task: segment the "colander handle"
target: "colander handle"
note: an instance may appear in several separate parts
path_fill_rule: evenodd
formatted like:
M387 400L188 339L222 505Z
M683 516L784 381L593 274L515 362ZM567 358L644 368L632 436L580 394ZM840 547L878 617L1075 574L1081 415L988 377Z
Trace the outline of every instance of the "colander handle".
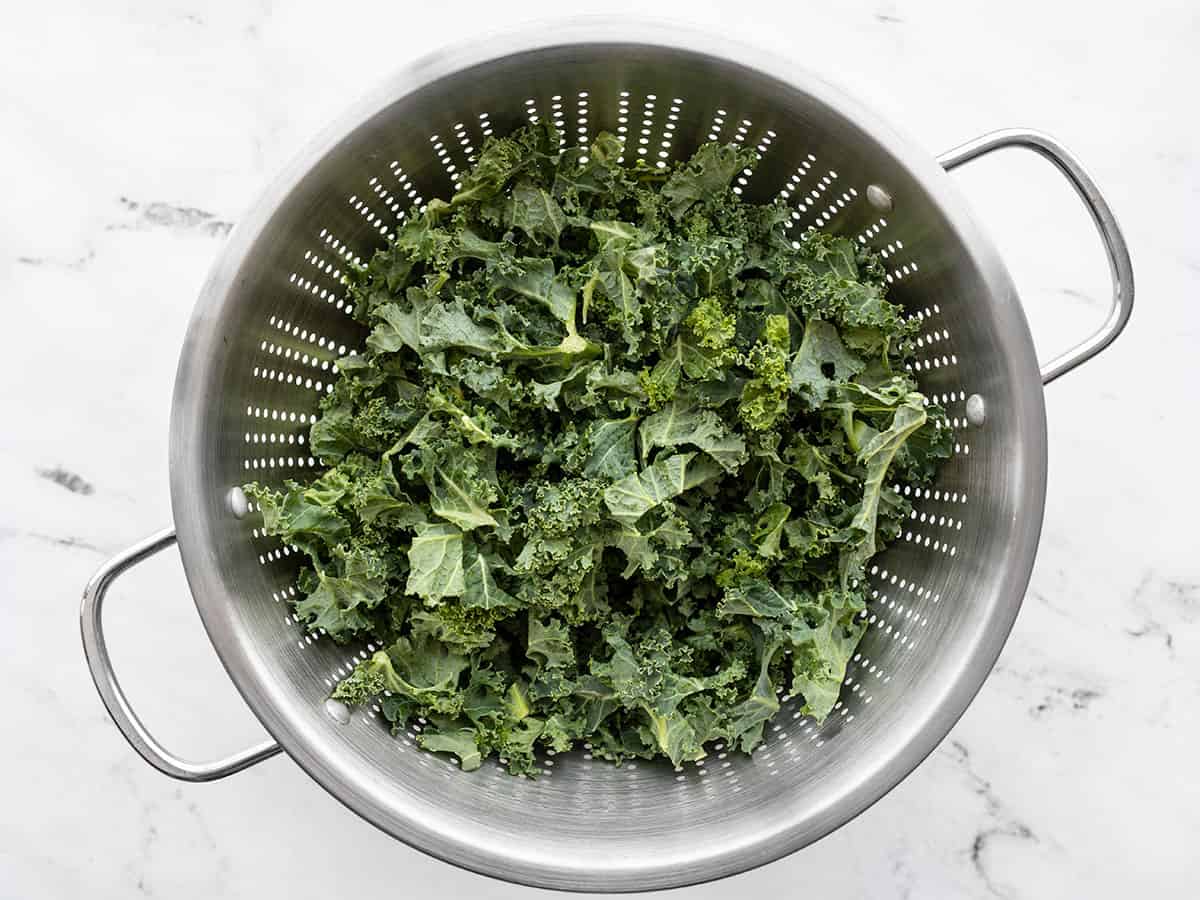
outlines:
M103 564L85 587L81 609L81 630L85 654L93 680L110 716L129 743L146 761L163 773L181 780L195 782L212 781L235 773L279 753L282 748L274 742L268 742L213 762L196 763L179 758L164 748L148 731L134 712L116 678L106 646L102 624L102 608L108 589L119 575L149 557L175 543L176 536L173 528L153 535L118 554Z
M1134 299L1134 286L1131 262L1125 240L1112 212L1096 184L1076 158L1057 140L1038 131L1021 129L1006 129L989 133L954 148L938 157L938 162L948 171L997 149L1016 147L1032 150L1050 161L1067 179L1087 208L1100 234L1109 263L1113 286L1111 310L1103 325L1085 340L1042 366L1041 375L1045 385L1098 354L1116 339L1128 322Z

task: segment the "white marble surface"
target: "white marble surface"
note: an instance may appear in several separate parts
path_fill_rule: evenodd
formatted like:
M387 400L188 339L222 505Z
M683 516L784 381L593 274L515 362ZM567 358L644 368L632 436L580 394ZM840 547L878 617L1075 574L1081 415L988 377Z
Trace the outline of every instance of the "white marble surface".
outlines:
M226 229L269 177L331 115L392 67L453 37L563 9L561 4L409 3L162 0L48 0L6 7L0 42L0 306L5 364L0 459L0 679L6 688L0 730L0 898L187 898L417 895L514 899L534 893L457 871L399 845L348 813L284 758L218 784L181 786L148 769L123 742L101 708L82 662L76 620L79 589L102 558L169 522L166 421L177 352L193 299ZM1194 897L1200 832L1200 563L1194 470L1200 278L1200 137L1194 92L1200 81L1200 14L1193 2L1144 2L1116 12L1097 2L869 2L757 5L661 0L653 11L716 25L795 57L842 83L935 152L990 128L1019 124L1045 128L1075 149L1107 192L1128 234L1138 279L1138 307L1125 337L1099 360L1049 388L1050 478L1044 536L1027 603L995 673L951 736L913 776L854 823L785 862L686 895L906 898ZM112 650L138 708L168 744L198 756L232 749L260 735L202 636L176 556L165 553L116 588L109 618ZM976 165L960 179L1011 264L1043 351L1055 350L1100 317L1107 277L1085 216L1042 164L1012 155ZM622 1L578 8L646 10L646 3Z

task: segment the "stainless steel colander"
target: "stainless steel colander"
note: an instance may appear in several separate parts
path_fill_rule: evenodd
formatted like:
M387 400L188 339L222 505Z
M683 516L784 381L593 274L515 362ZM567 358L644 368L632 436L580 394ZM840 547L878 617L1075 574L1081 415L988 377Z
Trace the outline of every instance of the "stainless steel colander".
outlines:
M508 37L434 56L390 80L307 150L232 233L198 301L180 360L171 426L171 489L178 543L195 601L217 653L246 700L276 741L211 764L184 762L157 743L131 710L113 675L101 628L101 607L108 585L125 569L177 539L174 529L154 536L104 565L86 589L82 612L83 640L97 688L118 726L144 759L173 777L196 781L222 778L283 749L341 802L397 838L448 861L487 874L543 887L589 890L642 890L692 884L754 867L802 847L849 820L893 787L942 739L984 681L1013 623L1029 578L1042 519L1047 474L1043 385L1102 350L1125 327L1133 297L1130 261L1115 220L1090 178L1059 143L1032 131L998 131L933 159L819 79L779 61L708 36L655 26L588 22ZM737 182L748 199L784 198L793 208L793 234L816 225L881 250L894 297L922 323L915 372L925 392L947 408L957 431L955 453L931 490L898 485L915 509L900 541L870 566L870 625L833 715L820 727L787 702L751 758L716 745L707 759L678 773L667 765L594 763L585 748L545 759L538 779L511 778L492 761L473 774L414 746L420 722L394 738L375 708L352 712L326 699L332 687L372 647L343 647L306 633L289 613L301 554L263 535L237 484L311 478L318 468L304 440L338 357L361 343L365 331L350 318L342 273L392 236L409 205L449 194L486 137L535 118L554 120L567 144L586 143L604 128L625 137L625 156L657 164L686 155L705 140L734 140L756 148L762 161ZM1113 273L1113 308L1102 328L1070 352L1040 368L1016 292L997 254L970 215L946 171L1000 147L1028 147L1054 163L1077 191L1102 234Z

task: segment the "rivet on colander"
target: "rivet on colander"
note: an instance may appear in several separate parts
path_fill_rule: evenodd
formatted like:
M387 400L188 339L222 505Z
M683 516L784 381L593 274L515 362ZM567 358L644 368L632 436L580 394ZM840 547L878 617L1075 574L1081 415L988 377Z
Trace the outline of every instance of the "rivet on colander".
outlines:
M231 512L235 518L240 519L244 517L248 511L248 501L244 492L241 487L235 486L228 491L227 498L227 503Z
M986 419L986 411L985 402L981 395L977 394L971 394L966 401L966 418L970 424L977 427L983 425Z
M872 184L867 187L866 194L867 199L870 205L882 212L890 212L893 208L893 200L891 194L881 186Z
M341 725L345 725L349 723L351 717L349 708L345 704L340 701L331 698L325 701L324 708L326 713L335 721Z

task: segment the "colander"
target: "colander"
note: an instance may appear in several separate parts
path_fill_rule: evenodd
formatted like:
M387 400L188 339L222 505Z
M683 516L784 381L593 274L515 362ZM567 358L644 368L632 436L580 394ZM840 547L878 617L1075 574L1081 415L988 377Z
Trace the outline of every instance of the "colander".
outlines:
M175 526L131 548L104 565L84 591L82 636L95 683L117 726L146 761L174 778L201 781L225 777L283 750L325 788L359 815L412 846L477 872L541 887L599 891L644 890L696 883L755 867L804 846L851 819L898 783L943 738L982 684L1014 622L1031 570L1043 515L1047 452L1043 386L1105 348L1126 325L1133 296L1130 261L1116 222L1091 179L1061 145L1042 134L1014 129L986 135L934 159L820 79L756 50L665 25L583 22L502 37L429 57L385 84L311 145L234 229L199 297L181 354L170 424L171 493ZM492 760L471 774L415 745L420 720L393 736L376 707L351 710L327 699L334 684L374 647L341 645L305 631L290 612L302 554L264 535L238 484L312 478L319 469L305 436L334 374L333 361L362 342L365 330L351 319L343 274L391 238L409 206L449 194L485 139L533 119L551 119L567 144L586 144L603 128L624 137L626 158L662 165L713 139L755 147L761 162L737 179L737 189L754 201L780 197L793 207L793 235L817 226L879 249L892 293L921 324L914 372L926 394L947 409L957 435L953 454L930 489L895 485L913 504L912 518L896 544L870 565L869 627L832 715L820 726L786 701L753 756L715 745L706 759L677 773L667 764L593 762L586 747L540 759L540 777L512 778ZM229 675L275 741L216 762L185 762L159 744L138 719L115 680L101 630L101 606L114 577L176 540L203 624ZM1072 184L1100 231L1113 273L1113 307L1102 327L1070 352L1040 367L1014 285L945 171L1005 146L1030 148L1049 160Z

